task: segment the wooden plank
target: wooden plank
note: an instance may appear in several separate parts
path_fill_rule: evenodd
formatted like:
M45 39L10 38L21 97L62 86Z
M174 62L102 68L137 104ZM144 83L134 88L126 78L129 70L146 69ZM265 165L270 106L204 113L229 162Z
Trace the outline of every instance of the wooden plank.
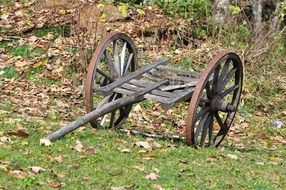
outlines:
M148 73L144 73L142 76L148 79L156 82L162 80L162 79L152 75L153 74Z
M154 84L153 82L149 82L141 80L140 80L133 79L129 81L129 83L134 85L142 87L146 87L146 86Z
M136 91L129 90L118 87L117 86L114 90L113 88L113 92L120 93L118 94L130 95L134 94Z
M138 77L143 74L147 72L153 68L155 68L159 66L160 65L165 65L167 64L167 60L165 59L160 59L154 63L146 66L136 71L135 71L124 77L120 78L112 83L108 85L98 88L97 91L98 92L104 95L108 95L111 94L113 89L137 77Z
M162 103L166 103L170 101L170 97L166 96L167 95L162 92L157 90L152 90L152 91L144 95L145 100L146 99L155 100ZM134 91L137 91L144 90L144 88L141 88L137 87L137 88L133 86L132 87L127 84L123 84L122 87L127 87L127 89L122 88L118 88L118 87L114 89L114 92L121 93L121 94L130 95L134 93ZM172 98L174 98L173 94L171 94L172 96Z
M146 87L144 91L135 92L135 93L129 96L126 96L107 103L101 106L100 108L93 111L83 116L55 132L51 134L47 137L45 139L52 141L56 140L71 132L80 127L86 124L92 120L95 119L122 107L124 107L143 100L145 94L165 84L168 84L168 80L164 80L162 81L157 83L153 85Z
M199 80L197 78L189 77L175 76L167 76L166 78L172 81L169 82L175 81L179 81L191 83L189 82L195 82Z
M179 89L190 87L192 87L196 86L197 82L190 82L192 83L188 83L180 85L173 85L163 86L159 87L160 90L165 91L170 91L174 90Z
M177 68L167 66L163 66L164 65L156 67L160 70L162 70L171 71L176 73L180 75L190 76L196 78L198 78L200 74L200 73L193 71L189 71Z
M167 110L168 109L178 102L181 101L183 101L191 97L192 94L195 88L193 87L186 89L185 91L175 98L171 99L168 103L164 103L163 102L162 107Z
M148 93L144 95L144 97L145 99L154 100L159 102L163 104L167 104L170 100L170 98L163 97L161 96Z
M141 84L141 81L137 81L136 79L137 83L136 81L134 85L134 80L133 82L132 80L133 84L126 83L122 85L122 87L128 89L136 91L136 90L141 89L144 87L142 86L146 87L148 85L143 82ZM170 92L164 92L160 90L154 89L156 90L152 90L151 93L152 94L161 96L169 98L173 98L174 96L174 94ZM144 84L146 85L143 85Z

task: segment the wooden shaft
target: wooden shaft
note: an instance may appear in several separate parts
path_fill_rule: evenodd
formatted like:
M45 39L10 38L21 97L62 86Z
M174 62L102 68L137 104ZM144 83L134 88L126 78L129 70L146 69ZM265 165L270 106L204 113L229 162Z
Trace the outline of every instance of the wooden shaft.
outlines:
M127 96L105 104L100 107L100 108L93 111L81 117L75 121L53 133L49 135L49 136L45 138L51 141L54 141L73 131L78 128L86 124L91 121L91 120L96 119L104 115L122 107L130 105L134 103L142 101L144 99L144 95L149 92L159 87L160 86L168 83L168 80L165 80L160 82L153 84L155 85L147 86L144 90L137 92L136 91L133 95Z

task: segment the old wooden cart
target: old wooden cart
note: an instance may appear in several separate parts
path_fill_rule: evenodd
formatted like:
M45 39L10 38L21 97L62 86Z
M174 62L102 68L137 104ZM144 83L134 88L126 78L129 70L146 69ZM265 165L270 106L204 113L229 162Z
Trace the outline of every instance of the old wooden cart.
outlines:
M180 101L190 101L186 120L185 133L185 137L187 145L212 146L218 146L226 135L233 121L240 100L243 78L243 66L239 56L234 53L228 52L220 53L211 60L204 71L200 73L167 66L167 59L161 59L138 70L136 49L130 37L123 33L111 33L102 39L94 53L89 66L85 87L85 101L86 109L88 113L77 120L53 133L47 137L51 142L74 130L79 127L89 123L94 127L102 127L100 126L119 128L128 116L134 103L148 99L160 102L164 109L168 109L176 103Z

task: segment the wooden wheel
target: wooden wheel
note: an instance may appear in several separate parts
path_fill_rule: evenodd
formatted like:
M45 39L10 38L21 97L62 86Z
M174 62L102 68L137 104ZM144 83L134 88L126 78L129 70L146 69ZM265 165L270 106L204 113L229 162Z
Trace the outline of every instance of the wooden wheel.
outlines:
M85 85L85 103L86 111L90 112L108 102L110 102L122 97L122 94L116 93L106 96L105 97L96 92L97 88L104 86L113 82L117 79L128 74L129 73L135 71L137 67L137 54L135 46L132 41L130 37L123 33L112 33L103 38L97 47L90 62L88 69L87 77ZM124 121L128 116L131 110L132 105L115 110L97 119L90 122L93 127L119 127Z
M227 133L232 123L239 104L242 87L243 77L243 66L239 56L233 53L221 53L211 60L207 67L201 75L198 83L192 96L188 110L186 129L186 141L188 145L201 146L213 146L217 147L222 141Z

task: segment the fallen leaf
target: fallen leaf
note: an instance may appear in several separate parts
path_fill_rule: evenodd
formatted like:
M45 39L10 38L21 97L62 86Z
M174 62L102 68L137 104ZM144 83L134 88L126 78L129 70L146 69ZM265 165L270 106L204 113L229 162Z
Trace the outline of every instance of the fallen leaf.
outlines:
M24 60L20 60L16 62L15 65L16 67L20 68L25 66L29 64Z
M162 144L157 143L159 142L154 141L153 143L152 141L152 147L159 148L163 147L160 145Z
M0 142L5 143L9 143L11 141L9 137L3 136L1 137L0 138Z
M22 17L23 15L22 11L20 10L18 11L16 11L15 14L17 16Z
M42 61L36 61L38 62L34 63L32 67L34 68L38 68L40 66L45 62Z
M50 180L47 181L49 182L47 182L49 186L53 187L54 188L58 188L62 187L63 183L55 182L54 182Z
M145 179L150 180L155 180L159 178L159 176L158 175L154 173L150 173L149 175L145 176Z
M127 190L132 188L133 186L134 185L130 186L117 186L119 187L111 186L110 189L113 190Z
M132 151L129 149L121 149L120 152L125 153L130 153Z
M145 170L144 166L133 166L133 168L134 168L141 172L144 172Z
M79 152L82 152L84 147L82 143L78 140L77 139L76 144L74 147L75 150Z
M137 145L135 146L142 147L147 150L151 150L151 147L148 142L143 141L139 141L134 144Z
M33 167L30 167L32 171L36 174L38 174L44 171L45 171L47 170L41 167L35 166L31 166Z
M280 143L285 144L286 144L286 138L284 138L281 136L275 136L274 139L275 140Z
M24 179L25 177L25 176L24 172L23 172L19 170L13 170L15 171L11 171L11 174L15 177L19 179Z
M248 123L241 123L241 128L245 129L248 128Z
M51 146L52 144L50 140L48 139L43 138L45 139L40 139L40 144L46 146Z
M13 135L19 137L24 137L25 138L29 136L29 134L23 129L17 129L19 130L7 132L8 135L12 136Z
M232 159L237 160L239 158L235 155L231 154L227 154L228 157Z
M142 110L141 106L138 104L135 106L134 105L133 111L136 112L140 113Z
M48 157L48 160L51 162L55 162L62 163L63 159L61 155L59 156L52 158L54 157Z
M214 156L211 156L207 158L206 161L208 162L212 162L218 159Z
M157 190L164 190L161 185L157 184L153 184L152 187L153 188Z
M89 146L85 151L85 153L89 155L94 153L95 149L93 146Z

